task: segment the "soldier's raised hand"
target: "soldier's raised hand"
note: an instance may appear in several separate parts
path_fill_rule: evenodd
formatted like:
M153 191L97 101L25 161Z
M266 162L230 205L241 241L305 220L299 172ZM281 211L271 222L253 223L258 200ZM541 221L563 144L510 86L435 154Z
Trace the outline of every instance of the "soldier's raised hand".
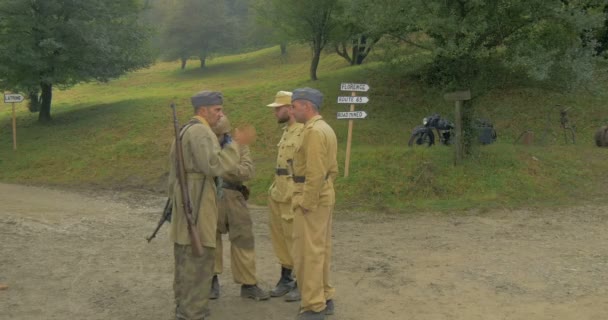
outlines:
M243 145L249 145L255 142L257 135L255 128L251 125L245 125L235 129L233 136L233 140L237 142L238 144Z

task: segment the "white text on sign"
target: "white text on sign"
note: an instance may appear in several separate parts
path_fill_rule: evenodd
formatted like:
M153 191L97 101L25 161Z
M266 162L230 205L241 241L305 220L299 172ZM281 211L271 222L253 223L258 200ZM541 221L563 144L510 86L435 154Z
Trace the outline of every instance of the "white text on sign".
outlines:
M365 84L351 83L341 83L341 91L349 91L366 92L370 89L369 85Z
M367 117L367 113L364 111L353 111L349 112L338 112L337 115L337 119L363 119Z
M4 97L4 102L7 103L19 103L23 101L24 101L24 97L22 95L18 94L5 94Z
M368 97L352 96L339 96L337 102L337 103L344 104L364 104L369 102L369 101Z

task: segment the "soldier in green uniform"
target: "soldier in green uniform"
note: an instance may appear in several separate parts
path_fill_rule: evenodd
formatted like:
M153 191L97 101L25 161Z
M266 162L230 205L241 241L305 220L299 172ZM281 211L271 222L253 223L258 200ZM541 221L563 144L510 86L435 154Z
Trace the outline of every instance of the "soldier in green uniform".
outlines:
M236 168L223 174L220 180L221 189L218 202L218 223L214 272L211 289L210 299L217 299L220 295L220 287L218 275L223 272L223 265L222 234L229 233L231 258L231 267L234 281L241 286L241 297L255 299L256 301L270 299L270 294L257 286L254 242L254 237L252 227L252 220L247 206L248 190L242 183L254 177L255 170L248 146L240 146L240 159ZM227 117L223 117L212 129L217 136L221 147L228 145L231 139L230 135L231 127Z
M267 106L272 108L279 124L284 124L283 133L278 145L278 151L274 181L270 188L268 201L270 209L270 216L269 223L273 248L281 266L281 275L276 286L271 292L271 296L278 297L286 295L286 301L298 301L300 297L296 282L293 277L293 269L294 265L292 252L293 244L293 222L294 216L291 206L291 202L294 185L290 166L295 150L300 146L303 124L296 122L290 111L292 93L287 91L279 91L275 96L275 101Z
M241 145L247 145L253 141L255 135L249 130L236 130L231 144L221 149L216 136L211 129L223 116L223 96L220 92L203 91L194 95L191 100L195 115L187 125L183 127L180 133L182 141L184 169L186 173L188 193L191 201L192 210L201 243L203 247L203 254L199 256L193 255L181 195L181 189L176 177L176 166L175 143L171 146L169 179L168 184L169 196L173 204L173 211L170 232L170 238L174 245L175 272L174 276L175 311L176 319L185 320L202 320L209 314L208 301L212 277L215 254L217 220L216 187L213 179L237 168L240 156L239 150Z
M301 146L296 149L294 156L294 175L295 187L292 202L294 213L294 265L301 294L299 320L323 320L326 314L334 314L334 289L330 283L330 274L332 218L335 201L334 181L338 174L337 157L337 140L334 131L320 116L319 111L324 96L318 90L309 88L293 90L292 101L292 112L297 122L304 124Z

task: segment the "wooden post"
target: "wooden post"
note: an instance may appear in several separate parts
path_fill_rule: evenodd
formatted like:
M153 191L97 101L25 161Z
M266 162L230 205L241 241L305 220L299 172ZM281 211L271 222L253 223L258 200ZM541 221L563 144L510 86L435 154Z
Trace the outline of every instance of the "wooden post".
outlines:
M350 157L351 153L352 134L353 128L353 121L354 120L350 119L348 125L347 143L346 150L346 156L345 163L344 176L345 178L349 176ZM351 112L355 111L355 105L351 103L350 108ZM351 96L355 97L356 96L356 92L352 91Z
M17 146L16 127L16 115L15 108L15 104L13 101L12 106L12 120L13 138L13 149L16 150L17 150Z
M458 99L455 103L455 143L455 164L457 165L461 163L463 158L464 145L462 125L463 121L462 120L462 110L463 102Z
M464 147L463 124L462 114L463 110L463 101L467 101L471 99L471 94L469 89L465 91L459 91L445 94L443 98L447 101L455 101L455 139L454 143L455 147L455 164L457 165L461 164L464 156Z

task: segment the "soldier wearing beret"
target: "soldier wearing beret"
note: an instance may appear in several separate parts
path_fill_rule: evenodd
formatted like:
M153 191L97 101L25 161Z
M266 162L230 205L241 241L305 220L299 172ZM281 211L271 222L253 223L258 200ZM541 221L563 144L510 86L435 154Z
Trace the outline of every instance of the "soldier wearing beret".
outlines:
M255 135L249 130L235 130L234 142L222 149L219 144L216 136L211 129L223 116L223 98L221 92L203 91L194 95L191 100L195 115L188 124L183 127L180 132L183 151L184 170L186 173L188 193L190 198L193 215L203 248L203 255L197 256L193 255L183 206L180 186L176 177L175 141L171 148L170 161L170 171L168 184L169 194L173 204L173 212L170 231L170 238L174 245L175 272L174 277L175 311L176 319L193 320L203 319L209 314L208 305L215 253L217 220L216 189L214 178L235 169L239 161L239 145L247 145L253 141Z
M297 122L304 124L301 146L296 149L293 162L295 187L292 200L292 207L294 211L294 250L293 254L295 271L301 296L299 320L313 320L324 319L326 314L333 314L335 289L330 285L330 275L332 216L335 202L334 181L338 174L337 157L337 139L333 130L318 113L324 97L318 90L310 88L302 88L292 91L292 112Z
M220 287L218 275L222 273L223 265L222 234L229 233L231 258L230 260L233 279L237 284L241 284L241 296L259 301L270 299L269 293L259 288L256 276L256 257L254 247L253 223L247 204L249 193L248 189L243 183L253 178L255 173L255 168L248 146L241 146L239 162L235 169L225 172L218 181L218 187L222 187L218 195L218 222L214 271L211 288L210 299L216 299L220 297ZM218 123L212 129L217 136L221 147L226 147L231 141L230 133L231 127L228 117L222 117Z
M273 109L274 114L279 124L284 124L282 136L278 144L278 152L274 180L269 190L269 201L270 215L269 224L273 248L281 266L281 274L276 286L271 292L271 297L278 297L286 295L285 301L300 301L300 294L293 276L294 263L293 258L293 224L294 216L291 203L294 186L290 164L293 160L295 150L301 145L301 135L304 125L296 122L290 110L292 93L287 91L279 91L275 96L275 100L267 106Z

